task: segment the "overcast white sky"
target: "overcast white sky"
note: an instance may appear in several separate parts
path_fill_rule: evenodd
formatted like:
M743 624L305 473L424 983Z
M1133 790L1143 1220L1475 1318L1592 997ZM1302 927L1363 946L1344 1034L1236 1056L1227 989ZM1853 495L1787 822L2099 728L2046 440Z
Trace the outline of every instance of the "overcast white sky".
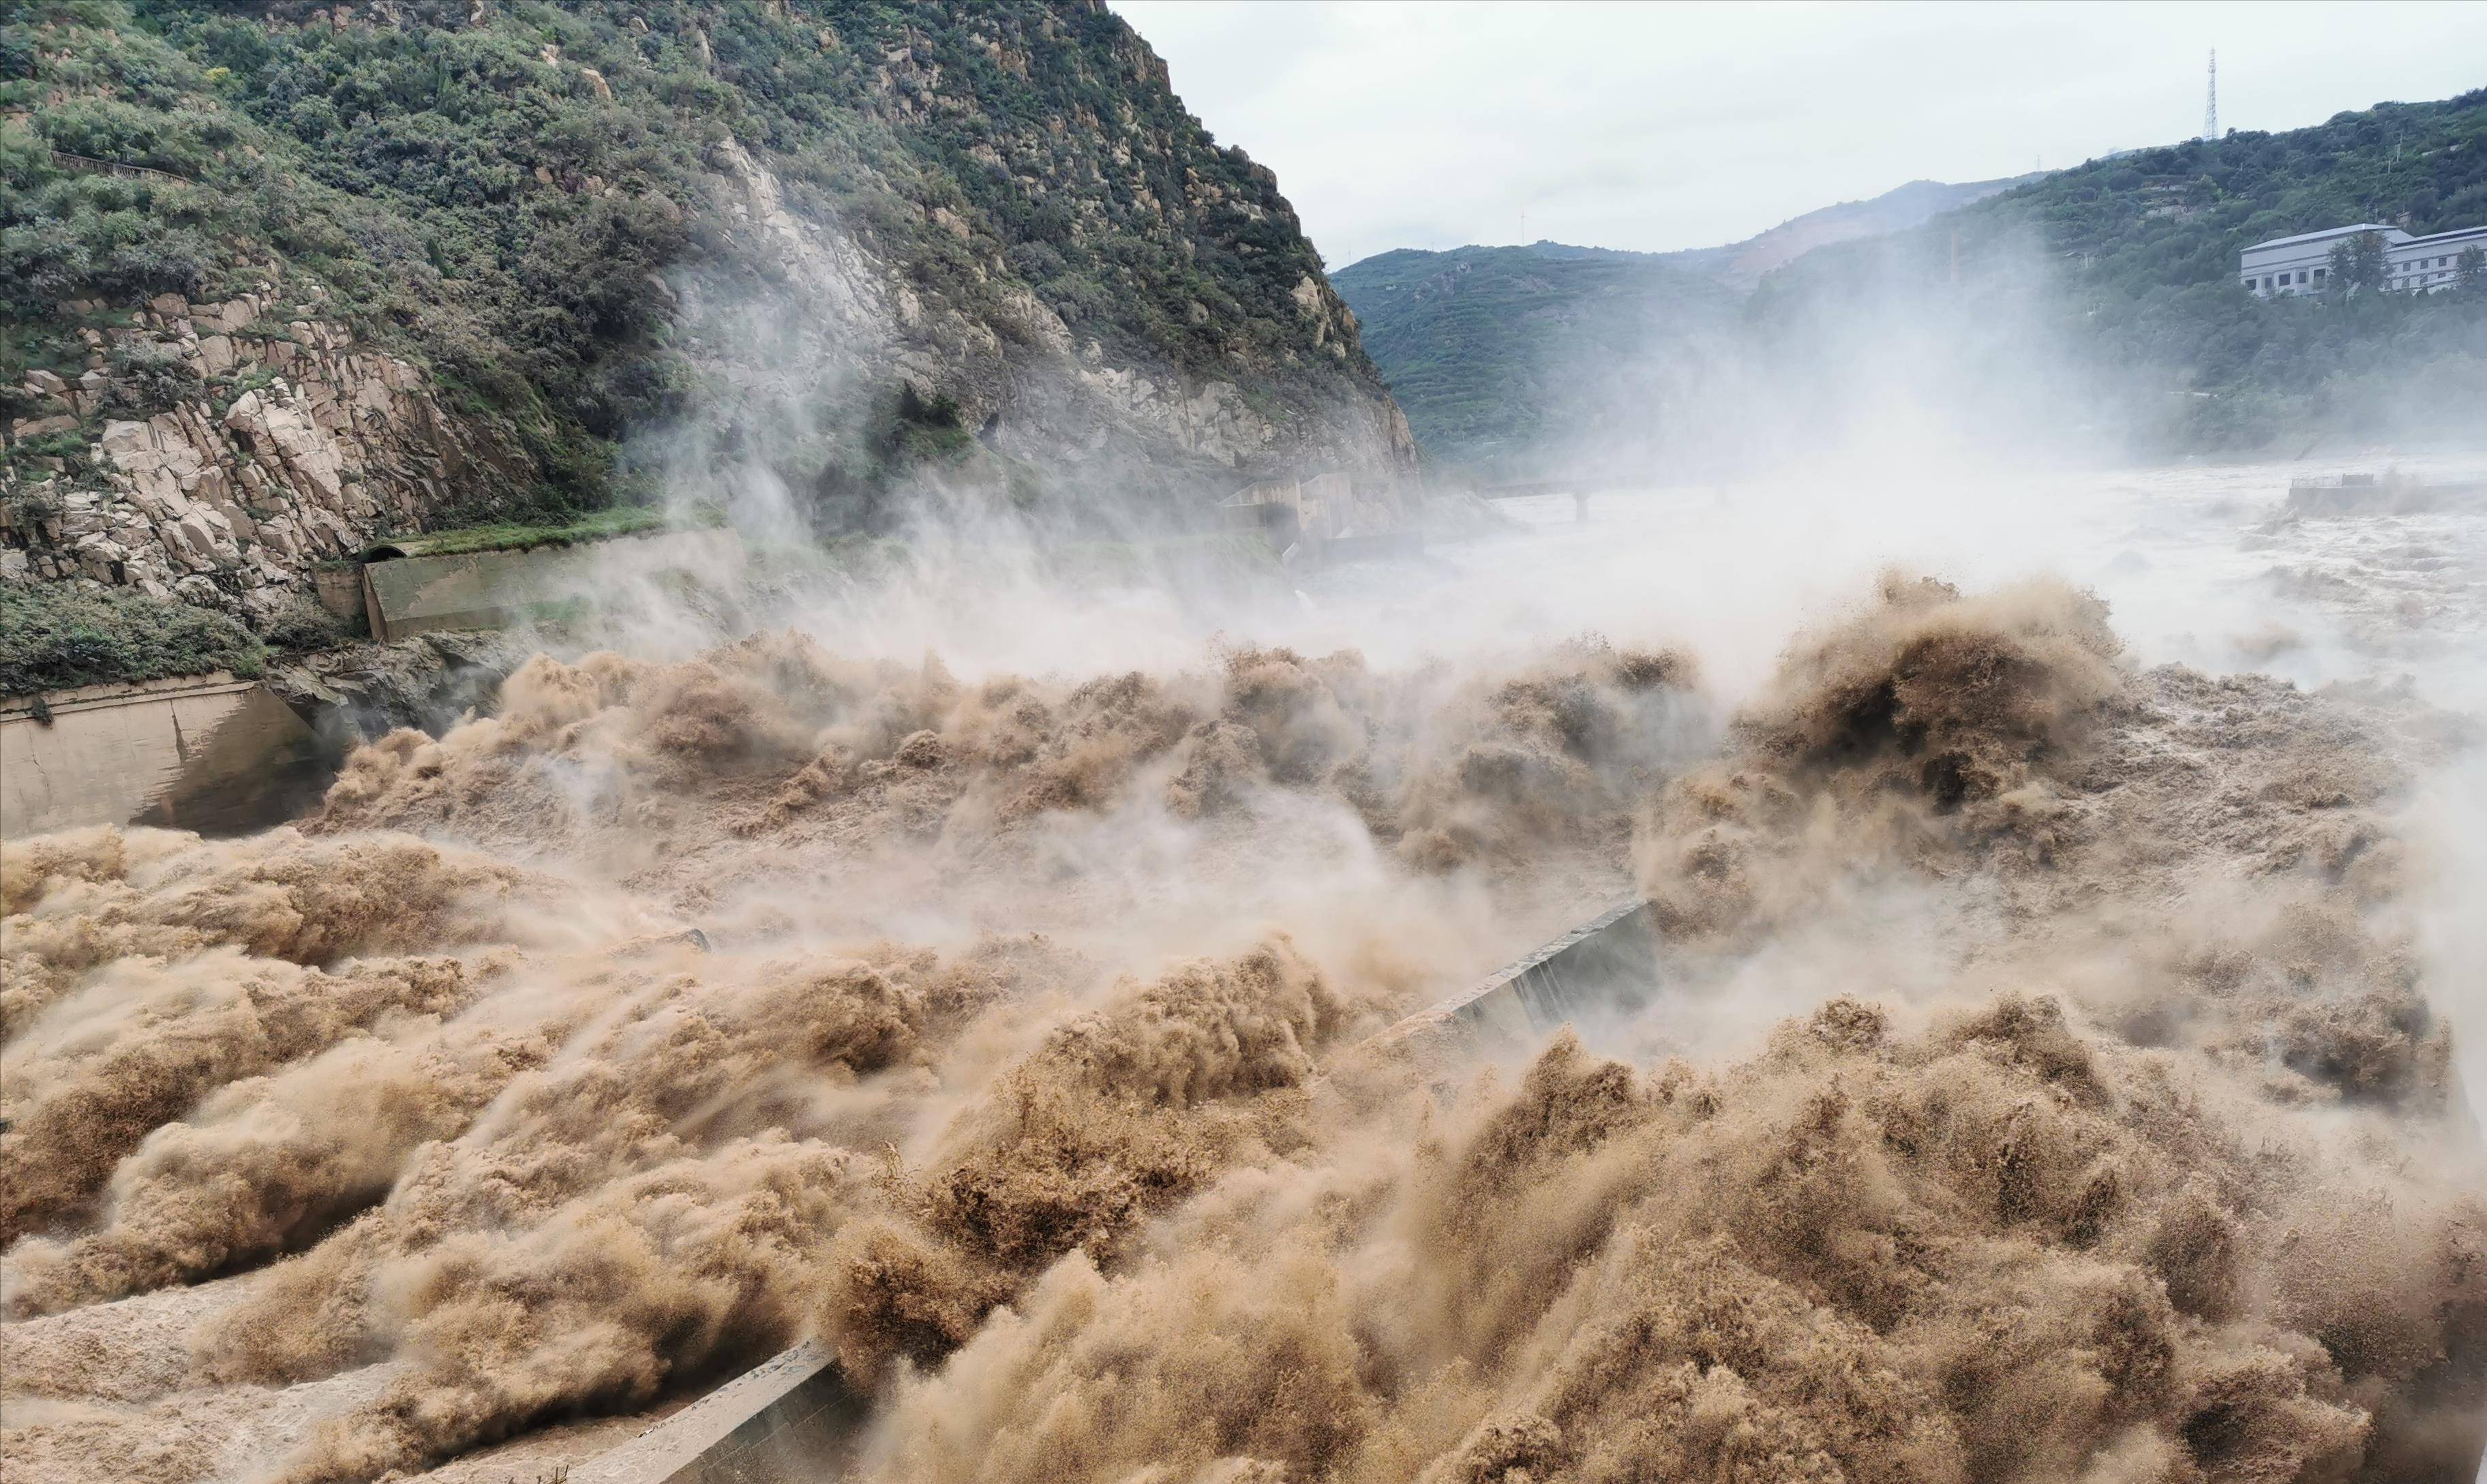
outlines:
M1737 240L1816 207L1871 196L1913 179L1984 180L2199 133L2207 49L2219 47L2221 127L2282 129L2386 99L2435 99L2487 84L2487 2L1997 5L1420 3L1399 0L1111 0L1168 63L1175 91L1218 137L1271 166L1331 268L1389 248L1552 240L1660 251Z

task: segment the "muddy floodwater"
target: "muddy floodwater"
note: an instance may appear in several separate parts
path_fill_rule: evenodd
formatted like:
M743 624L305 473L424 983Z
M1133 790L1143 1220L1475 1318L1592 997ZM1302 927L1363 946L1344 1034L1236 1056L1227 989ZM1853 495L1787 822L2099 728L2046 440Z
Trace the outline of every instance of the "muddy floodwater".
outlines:
M719 635L683 614L616 650L530 660L484 715L365 746L293 826L234 840L131 827L9 841L0 1079L0 1429L11 1478L93 1482L551 1478L787 1344L815 1337L871 1407L852 1472L881 1479L2469 1480L2487 1420L2487 1213L2473 1104L2487 1043L2487 505L2292 518L2287 484L2377 462L2047 473L1852 464L1773 483L1498 501L1508 529L1403 561L1296 574L1256 596L1048 586L969 548L890 588L780 595L759 633ZM1649 899L1665 948L1658 1001L1523 1045L1406 1022L1409 1015L1627 894ZM2410 479L2478 480L2487 460L2406 459Z

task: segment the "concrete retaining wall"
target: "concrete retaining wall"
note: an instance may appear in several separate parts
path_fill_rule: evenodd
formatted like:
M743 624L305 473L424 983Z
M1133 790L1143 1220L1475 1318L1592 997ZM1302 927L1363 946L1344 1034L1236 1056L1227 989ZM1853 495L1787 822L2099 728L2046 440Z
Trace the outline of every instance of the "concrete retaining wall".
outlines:
M573 546L433 556L411 556L367 563L362 570L366 616L373 638L387 641L441 630L495 629L534 618L556 616L574 604L604 602L631 585L692 576L726 577L741 570L744 554L739 537L731 530L710 529L621 538Z
M228 834L272 824L316 798L327 773L316 735L300 716L258 682L218 674L131 685L86 686L0 702L0 836L11 840L81 826L136 823Z

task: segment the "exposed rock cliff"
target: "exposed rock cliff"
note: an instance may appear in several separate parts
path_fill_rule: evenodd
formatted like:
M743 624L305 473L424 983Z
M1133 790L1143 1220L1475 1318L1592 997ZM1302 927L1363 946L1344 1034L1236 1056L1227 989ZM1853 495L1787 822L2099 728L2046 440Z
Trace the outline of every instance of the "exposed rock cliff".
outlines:
M439 408L420 369L385 352L353 350L342 327L317 319L282 318L288 308L315 314L317 302L287 307L272 283L221 304L189 304L176 294L156 295L128 326L91 332L89 366L73 383L50 370L31 370L19 391L35 412L12 425L17 443L68 434L94 439L80 455L34 455L15 467L0 510L0 575L131 584L150 594L270 619L309 591L314 565L353 551L381 530L416 530L470 479L509 479L524 467L522 455L481 438ZM111 350L189 373L199 394L143 418L113 415L128 393L108 368Z
M816 525L839 529L889 520L919 468L1075 511L1109 492L1175 511L1259 476L1334 468L1387 478L1412 467L1413 443L1270 172L1215 142L1171 94L1162 63L1110 12L1077 0L877 7L737 0L510 6L432 0L211 5L184 0L40 0L0 31L0 425L10 432L0 488L0 575L127 584L264 620L309 592L311 567L382 534L518 512L585 506L758 464Z

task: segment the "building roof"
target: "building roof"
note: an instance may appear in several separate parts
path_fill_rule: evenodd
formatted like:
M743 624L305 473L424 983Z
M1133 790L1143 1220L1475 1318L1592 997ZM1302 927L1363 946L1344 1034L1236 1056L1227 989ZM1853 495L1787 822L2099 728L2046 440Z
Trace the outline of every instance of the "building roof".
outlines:
M2451 229L2427 236L2409 238L2405 243L2395 243L2394 246L2418 246L2428 244L2447 244L2455 241L2487 238L2487 223L2478 226Z
M2249 252L2311 242L2356 233L2372 232L2384 235L2389 242L2399 245L2395 238L2406 241L2408 235L2400 229L2382 223L2361 223L2295 235L2252 244L2242 250Z

